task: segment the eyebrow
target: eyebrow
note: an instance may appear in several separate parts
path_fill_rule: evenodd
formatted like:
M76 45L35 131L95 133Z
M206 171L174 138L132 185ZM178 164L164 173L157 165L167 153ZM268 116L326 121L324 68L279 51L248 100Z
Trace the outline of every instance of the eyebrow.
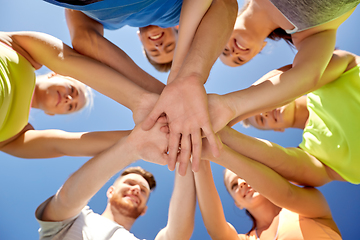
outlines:
M165 46L165 51L166 53L170 53L170 52L174 51L175 47L174 47L169 50L168 49L173 46L174 46L174 43L169 44L166 48Z
M242 64L236 61L234 59L233 62L234 63L237 65L241 65Z
M153 58L154 57L160 56L160 54L158 50L154 49L151 49L147 52L149 52L149 56L150 54ZM154 53L156 54L151 54Z

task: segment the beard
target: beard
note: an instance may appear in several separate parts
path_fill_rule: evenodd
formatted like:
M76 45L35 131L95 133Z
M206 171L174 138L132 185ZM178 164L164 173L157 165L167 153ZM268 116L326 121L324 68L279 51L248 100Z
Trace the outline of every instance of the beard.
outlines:
M145 206L141 207L133 205L131 202L126 201L117 194L113 194L109 201L113 209L114 207L118 212L124 216L136 219L141 215L144 210Z

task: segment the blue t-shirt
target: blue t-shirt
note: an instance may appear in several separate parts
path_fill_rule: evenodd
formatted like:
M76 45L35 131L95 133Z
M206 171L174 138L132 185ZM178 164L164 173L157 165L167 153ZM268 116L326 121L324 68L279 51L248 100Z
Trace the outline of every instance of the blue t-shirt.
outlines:
M176 26L179 22L182 0L106 0L98 1L94 0L92 1L70 0L43 0L49 3L70 9L81 11L88 16L102 24L104 28L112 30L121 28L126 25L134 27L143 27L151 25L155 25L164 28Z

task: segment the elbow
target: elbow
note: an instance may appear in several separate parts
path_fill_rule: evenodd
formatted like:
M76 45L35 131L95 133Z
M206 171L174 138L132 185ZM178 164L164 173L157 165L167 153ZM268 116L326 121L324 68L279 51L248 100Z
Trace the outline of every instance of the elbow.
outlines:
M72 38L72 45L74 50L83 55L90 56L92 55L92 51L97 47L98 38L101 37L97 32L92 30L86 29L78 29Z

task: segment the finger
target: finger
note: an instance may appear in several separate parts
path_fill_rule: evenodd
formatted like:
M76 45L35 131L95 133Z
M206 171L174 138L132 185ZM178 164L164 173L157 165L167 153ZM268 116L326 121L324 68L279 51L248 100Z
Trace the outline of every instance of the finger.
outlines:
M166 124L165 126L160 127L160 131L164 133L169 133L169 128Z
M189 135L185 136L183 135L181 139L181 149L180 153L178 157L179 165L179 174L183 176L186 174L187 166L190 160L191 152L191 136Z
M210 145L211 151L214 157L219 157L220 154L219 149L221 145L221 144L220 140L216 137L215 133L213 132L211 128L203 128L203 130L207 139L208 140Z
M181 134L170 131L169 142L169 157L168 166L169 170L173 171L175 168L177 158L179 147L179 145Z
M191 135L192 151L192 158L193 156L192 163L192 170L195 172L199 171L200 165L201 156L202 146L201 130L196 130L198 131L194 131Z
M161 109L161 105L160 108L158 104L156 104L154 108L146 118L143 122L142 124L142 128L144 131L148 131L149 130L153 127L160 116L161 114L162 116L163 111Z
M167 117L165 113L162 113L157 120L157 122L161 123L162 124L167 124L168 122L168 121Z

